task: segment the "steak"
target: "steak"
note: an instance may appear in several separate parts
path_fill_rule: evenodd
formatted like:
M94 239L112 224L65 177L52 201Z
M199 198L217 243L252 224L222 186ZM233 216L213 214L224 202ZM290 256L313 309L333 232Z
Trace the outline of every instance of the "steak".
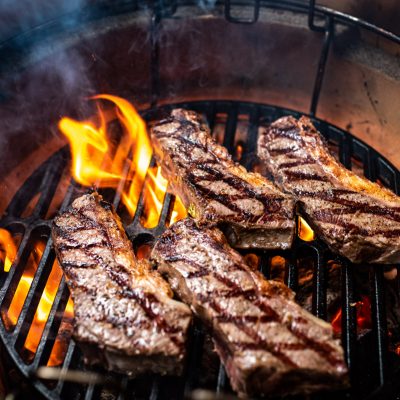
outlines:
M202 225L219 224L224 230L231 245L238 248L286 249L290 247L293 239L295 227L294 214L294 202L290 196L284 194L270 182L258 174L249 172L243 167L233 161L227 150L212 139L209 129L202 123L199 115L192 111L177 109L171 112L170 118L159 122L153 127L151 133L156 158L166 174L173 192L181 197L190 215Z
M347 368L343 358L343 351L337 340L333 338L333 332L330 324L318 319L294 302L294 293L281 283L266 280L261 273L250 268L239 254L229 246L221 231L214 227L200 229L193 220L185 219L175 224L159 238L153 249L151 257L158 267L158 271L165 276L176 293L211 330L216 349L229 377L233 389L242 395L291 394L307 393L326 388L341 388L347 385Z
M136 260L131 243L126 236L120 220L110 204L102 200L100 195L94 193L77 198L68 210L55 218L52 229L52 236L58 260L65 274L74 304L74 337L81 347L87 363L101 365L108 369L133 375L149 371L164 374L177 374L181 373L186 350L186 341L192 314L187 306L172 299L172 290L157 272L151 270L148 262Z
M400 262L400 198L390 191L348 170L338 162L329 152L326 144L308 118L302 117L298 120L290 116L281 118L260 132L258 143L258 156L262 160L277 184L283 191L294 196L298 200L303 211L307 216L312 227L321 238L336 252L346 257L354 263L372 263L391 264Z

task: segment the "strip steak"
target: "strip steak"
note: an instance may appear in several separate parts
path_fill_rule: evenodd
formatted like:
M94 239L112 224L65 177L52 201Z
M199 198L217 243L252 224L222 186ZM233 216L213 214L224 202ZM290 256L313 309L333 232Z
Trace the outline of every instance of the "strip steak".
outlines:
M172 290L157 272L151 270L148 263L136 260L131 243L124 232L121 221L110 204L103 201L100 195L94 193L77 198L68 210L55 218L52 230L52 235L58 260L65 274L74 304L74 337L81 346L87 363L101 365L108 369L133 375L150 371L163 374L177 374L181 373L186 350L187 331L191 320L191 312L187 306L172 299Z
M217 351L225 367L233 389L242 395L289 394L308 393L323 389L343 388L347 385L347 368L339 341L334 339L332 328L329 324L315 317L294 302L294 293L283 284L266 280L260 272L252 270L244 261L242 257L228 245L221 231L216 228L198 228L193 220L187 219L178 222L165 232L156 243L151 257L158 266L158 271L166 277L172 288L210 328Z
M400 198L390 191L346 169L329 153L327 145L308 118L302 117L298 120L289 116L279 119L260 132L258 143L258 156L262 160L274 179L275 183L284 191L299 200L302 209L307 216L311 225L318 235L336 252L346 257L354 263L372 263L391 264L400 262Z
M202 123L199 115L194 112L176 108L168 119L158 122L152 129L151 134L157 160L165 172L173 192L181 197L190 215L203 225L220 224L232 246L240 248L286 249L290 247L293 239L295 227L294 214L294 202L291 197L283 193L270 182L258 174L249 172L243 167L233 161L227 150L212 139L209 129Z

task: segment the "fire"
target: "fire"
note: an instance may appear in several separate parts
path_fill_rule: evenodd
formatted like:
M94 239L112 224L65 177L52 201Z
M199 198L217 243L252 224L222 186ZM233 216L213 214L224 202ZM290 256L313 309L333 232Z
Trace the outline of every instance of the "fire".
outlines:
M312 241L315 239L315 235L313 230L312 229L304 219L300 216L298 218L298 235L302 240L307 241Z
M52 307L54 299L56 295L58 287L62 277L62 271L58 264L57 260L55 260L37 308L25 342L24 347L33 353L35 353Z
M65 355L68 348L69 340L72 333L73 324L72 323L74 314L73 311L73 302L70 296L67 303L66 308L64 312L63 320L61 323L58 336L55 342L47 364L49 366L57 366L62 364Z
M6 315L6 324L8 328L15 326L23 306L34 276L45 248L45 243L41 241L35 243L35 245L33 249L28 258L27 262L25 266L24 272L19 282L15 292L14 296L8 309Z
M174 206L169 224L171 225L180 220L187 217L187 211L180 197L176 196L175 199Z
M25 341L24 348L34 354L36 351L46 323L52 307L62 275L62 271L56 260L55 260L39 302ZM10 305L5 315L5 320L6 326L10 329L15 326L17 322L31 285L45 248L46 243L42 241L37 241L29 256L22 275L17 287ZM67 343L64 339L63 343L55 343L52 354L49 361L53 362L53 366L55 360L62 360L65 353ZM73 318L73 307L71 298L66 307L64 318Z
M161 212L168 183L168 181L162 176L160 167L149 168L147 175L149 179L144 192L144 208L141 220L143 226L147 228L152 228L157 226Z
M0 228L0 260L3 264L4 272L9 272L11 266L16 259L17 251L17 247L15 242L11 234L5 229Z
M168 183L162 176L160 168L149 168L153 152L150 140L145 123L131 103L121 98L110 95L103 94L93 97L93 99L110 101L115 105L115 112L105 112L99 107L97 117L90 120L79 122L66 117L62 118L59 124L59 128L69 141L72 155L72 175L77 182L85 186L110 187L121 191L121 199L132 217L135 214L145 180L147 184L144 195L144 213L141 220L145 227L151 228L157 225L161 211ZM186 216L186 211L179 199L175 203L171 218L171 223ZM119 141L113 138L112 131L108 124L116 118L123 129L123 133Z
M370 300L368 296L362 295L361 300L352 305L356 307L357 323L357 328L358 330L371 328L371 305ZM335 333L337 334L341 333L342 328L341 323L342 325L342 311L340 307L339 309L332 319L331 324Z

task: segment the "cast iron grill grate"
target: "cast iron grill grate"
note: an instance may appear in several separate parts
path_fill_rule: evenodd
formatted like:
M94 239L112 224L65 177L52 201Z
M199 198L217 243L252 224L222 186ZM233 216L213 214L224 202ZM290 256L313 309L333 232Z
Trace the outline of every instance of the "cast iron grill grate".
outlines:
M3 342L13 361L34 386L47 398L92 399L107 391L119 399L128 398L168 399L190 397L194 390L204 386L204 378L213 368L212 364L204 366L208 337L200 324L195 322L191 336L190 350L184 375L180 378L151 376L134 379L96 372L101 379L101 383L90 381L91 375L82 373L81 378L89 383L72 383L61 379L49 382L40 381L35 375L38 368L47 364L61 324L69 295L64 278L60 280L53 303L36 351L27 361L21 352L55 258L50 235L51 219L47 218L49 208L69 165L69 148L63 148L41 165L21 187L14 197L0 223L0 227L22 236L18 251L17 261L10 271L1 275L0 299L2 317L9 307L35 241L39 238L45 241L45 247L16 324L11 330L0 323L0 332ZM307 242L297 238L291 251L262 251L252 252L258 257L260 270L269 278L274 259L278 256L285 260L285 282L295 291L298 287L299 271L303 257L310 259L313 270L312 297L312 312L325 320L328 316L327 303L327 289L330 284L326 266L330 259L341 265L341 279L342 341L350 371L353 390L345 395L363 398L378 396L389 386L393 391L393 378L400 365L399 358L388 350L388 336L384 295L385 285L382 266L354 266L333 254L318 240ZM257 168L255 155L257 135L259 126L289 113L299 118L299 113L276 107L251 103L228 101L204 101L165 106L149 110L143 114L147 121L155 120L175 107L184 107L200 112L207 120L214 133L228 149L245 167L252 169ZM348 133L317 119L312 119L317 127L337 150L340 161L348 168L357 163L358 168L362 167L364 175L374 181L378 180L399 194L400 172L374 150ZM135 215L126 226L126 230L135 247L152 242L164 229L175 198L166 193L158 225L152 229L145 229L139 221L143 210L142 194ZM358 267L369 271L372 327L364 336L357 333L356 296L357 283L353 275ZM71 339L61 366L63 371L79 370L89 372L83 365L80 351ZM214 372L211 382L207 381L206 388L217 394L229 391L229 383L221 364ZM59 209L65 210L73 199L88 190L71 181ZM117 209L120 205L120 193L103 189L103 194ZM36 203L27 217L23 212L32 203L34 198Z

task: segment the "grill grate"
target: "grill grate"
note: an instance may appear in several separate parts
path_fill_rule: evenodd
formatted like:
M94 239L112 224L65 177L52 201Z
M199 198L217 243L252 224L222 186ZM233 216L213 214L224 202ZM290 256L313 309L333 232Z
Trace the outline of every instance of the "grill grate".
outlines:
M21 356L21 351L55 258L50 237L51 220L45 219L69 161L69 151L64 147L38 168L17 192L0 223L0 227L23 235L18 252L18 260L8 273L1 276L0 298L2 315L7 311L35 241L41 237L47 242L17 322L13 329L7 330L4 324L0 324L0 334L12 360L46 398L92 399L98 397L102 390L110 390L118 399L139 398L157 399L190 397L193 390L203 386L202 381L206 372L203 360L208 339L200 323L194 324L186 370L182 378L149 376L132 380L110 374L104 377L101 385L69 383L61 379L48 384L36 378L35 373L38 368L47 364L62 321L69 295L64 278L60 282L53 304L36 351L27 364ZM329 259L341 264L342 322L342 340L347 362L350 367L353 395L357 392L357 397L380 396L387 384L393 389L393 378L400 364L398 357L388 352L388 336L385 311L383 268L378 266L353 266L344 260L330 253L324 244L319 241L306 242L297 238L292 251L253 251L259 258L261 271L270 278L273 257L280 256L286 260L286 283L294 290L298 288L299 260L306 256L312 260L314 270L313 279L312 308L314 315L327 319L327 290L329 279L326 266ZM299 113L276 107L251 103L227 101L204 101L165 106L147 111L143 114L147 121L155 120L177 106L192 109L204 115L216 132L225 131L221 142L235 155L239 143L242 148L240 162L249 169L257 167L255 153L258 127L284 115L291 114L299 118ZM371 180L379 180L399 194L400 173L373 149L351 135L322 121L314 119L314 123L330 143L337 147L340 160L350 169L357 159L362 162L364 174ZM356 283L354 275L357 268L369 269L372 317L372 331L361 337L357 336L356 308L354 308ZM140 216L143 210L143 198L142 194L134 218L125 228L135 246L153 241L164 229L174 198L168 193L165 197L158 225L152 229L145 229L140 223ZM63 370L85 370L79 350L74 342L70 341L62 366ZM229 391L229 383L222 365L215 372L213 383L207 387L217 394ZM72 200L87 190L71 181L59 209L64 210ZM104 195L118 208L120 200L119 193L105 190ZM36 205L29 216L23 216L23 212L38 195Z

